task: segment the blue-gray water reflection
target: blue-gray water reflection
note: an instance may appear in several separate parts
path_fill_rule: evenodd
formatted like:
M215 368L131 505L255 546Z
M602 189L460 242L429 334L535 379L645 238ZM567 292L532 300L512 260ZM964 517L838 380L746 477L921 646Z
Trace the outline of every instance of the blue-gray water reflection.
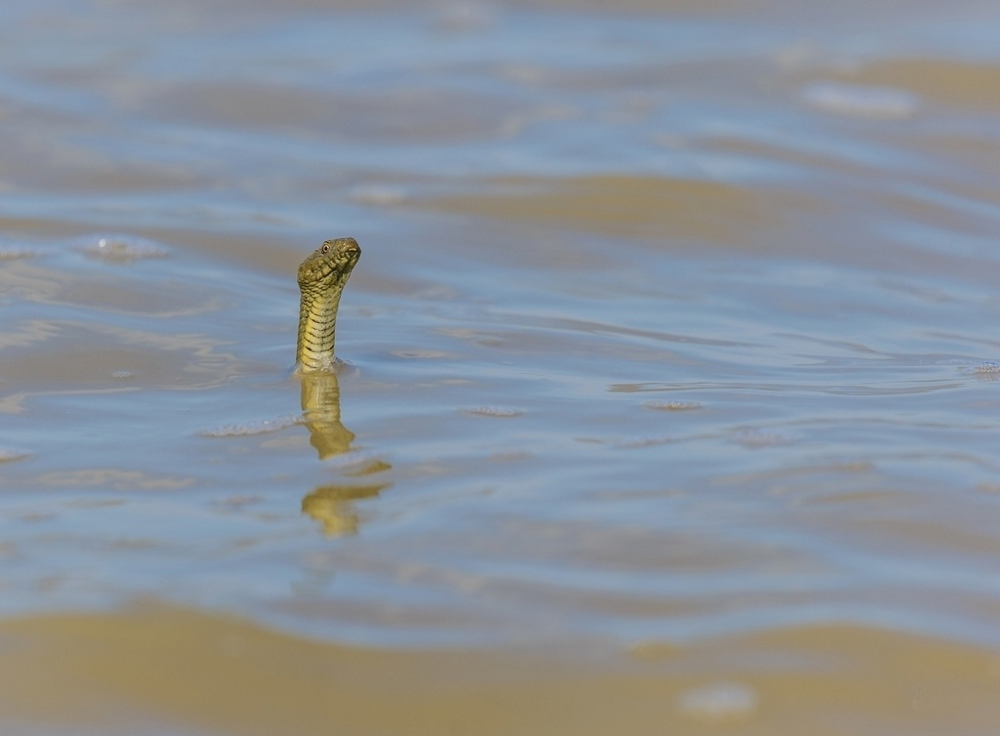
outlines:
M581 638L625 645L754 636L842 622L996 649L1000 499L997 297L1000 202L996 189L999 59L981 31L996 10L914 11L902 28L887 9L818 27L785 13L719 7L721 15L470 4L418 9L249 8L237 18L218 7L53 4L0 11L0 309L0 489L0 614L108 608L142 597L237 614L289 633L382 646L476 645ZM336 386L304 386L291 374L297 307L294 266L324 238L356 235L367 253L347 288L338 325L338 354L351 364Z

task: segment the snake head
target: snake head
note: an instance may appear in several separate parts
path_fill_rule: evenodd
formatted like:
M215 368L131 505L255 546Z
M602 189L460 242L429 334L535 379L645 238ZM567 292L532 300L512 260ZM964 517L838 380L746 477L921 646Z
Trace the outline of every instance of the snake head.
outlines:
M300 286L325 291L331 288L342 288L360 257L361 250L356 240L350 236L327 241L303 261L298 269L298 282Z

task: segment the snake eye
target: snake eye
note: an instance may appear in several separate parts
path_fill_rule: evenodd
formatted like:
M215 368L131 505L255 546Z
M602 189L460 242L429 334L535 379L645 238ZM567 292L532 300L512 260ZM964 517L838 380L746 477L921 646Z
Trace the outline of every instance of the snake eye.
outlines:
M323 254L329 253L330 249L330 244L326 243L322 246L321 250Z

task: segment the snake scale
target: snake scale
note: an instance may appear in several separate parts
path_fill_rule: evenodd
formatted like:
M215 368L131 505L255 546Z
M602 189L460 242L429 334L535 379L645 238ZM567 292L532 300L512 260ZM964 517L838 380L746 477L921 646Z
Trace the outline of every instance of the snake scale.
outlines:
M299 326L296 353L296 370L301 373L335 373L337 362L334 355L335 334L337 315L343 290L352 271L360 257L361 250L355 238L345 237L326 241L300 264L297 277L301 293Z

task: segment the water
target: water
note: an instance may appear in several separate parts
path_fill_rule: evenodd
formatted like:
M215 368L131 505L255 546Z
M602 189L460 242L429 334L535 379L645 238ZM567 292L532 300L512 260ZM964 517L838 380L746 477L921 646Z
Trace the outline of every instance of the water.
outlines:
M0 9L0 537L1 718L21 733L327 733L334 722L342 732L649 733L723 726L747 733L988 733L997 722L1000 521L998 279L1000 58L995 49L996 8L982 3L818 9L796 4L591 8L586 3L280 6L54 2ZM336 347L347 365L336 383L305 384L292 375L298 299L294 267L324 239L354 235L364 251L343 299Z

